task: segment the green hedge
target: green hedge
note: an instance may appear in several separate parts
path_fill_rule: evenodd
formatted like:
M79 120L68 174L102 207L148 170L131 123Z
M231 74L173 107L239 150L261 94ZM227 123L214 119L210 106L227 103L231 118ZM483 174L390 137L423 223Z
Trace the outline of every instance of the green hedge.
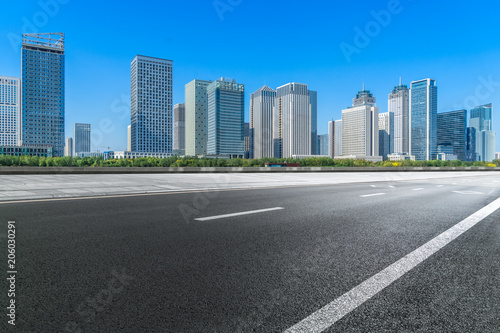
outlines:
M132 159L117 159L103 160L102 157L86 157L82 158L60 157L44 157L16 156L0 155L0 166L67 167L182 167L263 167L267 163L299 163L304 167L418 167L487 167L500 166L500 160L496 160L492 162L473 162L451 161L440 161L436 160L426 161L411 161L407 160L399 162L393 162L387 161L374 163L364 160L355 160L349 159L335 160L328 157L314 157L302 159L279 159L273 158L251 159L213 159L190 157L179 157L175 156L167 158L155 158L151 157Z

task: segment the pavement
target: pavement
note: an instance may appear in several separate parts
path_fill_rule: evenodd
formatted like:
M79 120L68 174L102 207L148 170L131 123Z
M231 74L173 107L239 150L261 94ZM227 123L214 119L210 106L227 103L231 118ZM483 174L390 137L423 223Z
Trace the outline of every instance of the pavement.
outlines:
M12 191L31 192L16 197L4 195L0 207L0 238L5 245L7 237L7 221L16 221L16 328L9 326L5 314L0 324L0 332L382 332L500 332L500 173L469 173L298 175L231 175L227 178L222 175L124 175L117 177L35 176L5 176L0 178L1 193ZM161 193L147 193L145 188L114 192L106 190L113 184L124 189L135 186L176 186L176 189L156 189ZM87 197L56 197L55 191L80 187ZM44 193L45 187L36 188L37 181L54 186ZM0 286L3 294L10 287L5 280Z
M289 186L302 186L336 184L345 184L369 182L402 181L438 179L449 179L465 177L491 177L500 174L500 172L491 171L481 172L387 172L311 173L277 174L243 174L239 173L217 174L117 174L95 175L0 175L0 201L9 200L22 200L56 198L85 197L138 194L159 193L221 189L261 188Z

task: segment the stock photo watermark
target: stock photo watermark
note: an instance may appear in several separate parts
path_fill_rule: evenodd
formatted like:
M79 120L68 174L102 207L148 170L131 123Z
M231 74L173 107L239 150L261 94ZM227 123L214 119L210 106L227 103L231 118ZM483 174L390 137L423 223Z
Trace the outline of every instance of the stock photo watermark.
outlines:
M36 12L32 15L27 17L25 16L21 17L22 26L21 30L21 34L31 34L40 33L40 29L44 27L49 23L51 18L53 18L58 15L62 7L70 2L72 0L41 0L37 3L40 8L40 10ZM11 32L7 34L7 37L10 42L13 49L16 54L21 49L22 41L22 35Z
M242 0L214 0L212 4L221 22L225 21L224 20L225 14L228 12L234 12L232 11L244 1Z
M99 313L105 311L120 294L123 293L125 286L129 285L131 280L136 278L127 274L124 267L120 273L113 269L111 273L112 277L109 281L106 288L100 291L93 297L87 298L78 305L76 309L77 314L78 314L83 322L90 323L94 321ZM81 323L73 321L66 324L63 332L82 333Z
M495 81L492 74L490 74L486 77L482 76L477 77L479 82L474 91L474 94L467 96L464 100L462 104L455 104L454 107L456 109L472 109L486 102L490 99L500 86L500 81Z
M8 252L7 257L7 275L8 287L7 294L8 298L7 315L9 325L15 326L16 318L16 281L17 277L16 254L16 228L15 221L9 221L7 225L7 248Z
M209 206L212 200L216 198L220 195L220 191L214 190L212 189L224 189L221 185L223 186L231 184L231 174L221 174L215 175L211 174L210 176L213 180L214 188L208 189L207 187L207 191L199 192L195 194L191 203L187 204L184 203L179 205L178 207L185 222L188 225L192 223L194 218L201 217L201 213Z
M384 28L387 28L391 23L394 17L401 14L404 9L404 7L400 0L389 0L385 9L379 10L380 11L371 10L370 13L372 20L368 21L363 27L355 26L354 29L355 35L352 42L353 43L341 42L339 46L345 59L346 59L347 63L351 63L353 55L361 53L363 49L367 48L375 38L381 34ZM414 0L405 0L408 2L412 2Z
M93 130L91 134L91 141L93 146L99 149L104 142L105 135L112 134L116 129L114 122L111 118L107 117L101 119L98 124L98 128ZM113 114L119 115L118 120L122 121L126 119L130 119L131 99L131 95L122 94L119 98L115 99L111 104L110 109Z

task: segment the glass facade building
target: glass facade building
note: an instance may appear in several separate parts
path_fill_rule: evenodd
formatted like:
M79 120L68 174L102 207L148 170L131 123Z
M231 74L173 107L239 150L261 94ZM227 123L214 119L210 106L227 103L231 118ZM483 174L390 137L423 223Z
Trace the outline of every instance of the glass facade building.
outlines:
M20 145L21 108L20 93L20 79L12 77L0 76L0 145L11 146L15 146Z
M390 112L380 113L378 121L379 123L379 155L386 159L389 154L393 153L394 141L394 113Z
M468 160L466 155L467 145L467 110L458 110L449 112L439 113L437 116L437 146L450 147L453 149L453 154L456 155L458 160L464 161Z
M91 152L91 125L89 124L75 123L73 131L73 144L74 146L73 151L75 155L82 152Z
M173 143L173 149L177 152L181 151L181 152L185 150L185 104L179 103L174 106L174 117L173 132L174 136Z
M207 89L208 113L208 129L207 154L214 155L226 155L232 157L244 157L244 84L236 83L235 79L221 78L208 85Z
M492 120L492 104L485 104L487 105L478 106L470 110L470 126L476 129L476 153L479 161L492 161L495 156L495 132L493 131Z
M46 34L23 34L22 45L22 117L21 138L23 146L52 146L54 157L64 156L65 136L64 126L65 116L65 66L64 33L48 33Z
M141 152L162 153L171 154L173 149L172 96L172 72L173 62L169 60L138 55L131 61L131 149L135 152Z
M437 87L434 79L425 79L412 82L410 88L410 118L409 116L410 128L409 135L410 155L414 155L416 160L435 160L437 157Z

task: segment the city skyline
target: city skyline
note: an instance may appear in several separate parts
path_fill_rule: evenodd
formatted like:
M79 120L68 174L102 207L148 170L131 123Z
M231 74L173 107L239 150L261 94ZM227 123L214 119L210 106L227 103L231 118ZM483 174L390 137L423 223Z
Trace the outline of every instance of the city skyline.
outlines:
M137 12L147 12L151 19L142 22L144 28L128 27L120 21L108 32L113 33L114 42L110 43L106 34L96 33L91 40L86 37L97 29L74 21L73 16L86 15L98 22L105 22L114 8L113 2L101 6L102 10L97 12L76 2L60 5L56 13L41 27L33 17L45 10L35 2L23 4L22 8L13 4L4 4L5 9L0 30L0 46L5 51L0 57L0 75L20 77L20 48L13 36L19 36L23 31L30 32L30 25L39 32L63 30L66 34L66 138L70 135L73 124L82 121L93 124L93 150L108 146L116 150L126 149L130 91L129 68L131 59L136 53L174 60L173 104L184 103L184 85L196 78L234 77L246 85L245 102L245 121L249 118L250 94L264 85L276 87L285 82L302 82L318 92L318 134L326 134L328 121L341 118L341 110L346 107L346 98L364 82L378 99L381 114L388 110L384 99L401 75L405 84L427 77L435 79L440 85L438 112L466 109L489 103L500 105L499 87L500 71L495 65L500 52L494 44L485 42L494 39L494 10L486 12L473 6L467 6L467 15L480 15L484 18L481 28L467 21L452 35L449 30L450 18L463 15L463 6L450 7L438 2L436 11L429 12L425 1L413 2L401 1L402 11L393 17L389 25L383 27L378 35L370 38L369 43L351 56L348 63L339 45L343 43L355 46L356 26L362 30L374 19L371 13L387 10L387 1L361 1L354 4L345 3L333 9L333 4L322 1L311 7L287 4L285 10L290 13L303 12L311 24L307 34L319 48L318 52L295 51L290 43L295 37L283 37L282 51L294 50L286 60L278 53L261 58L258 51L277 48L270 42L249 50L247 45L261 29L283 31L284 18L270 20L267 26L257 27L249 23L260 7L257 3L243 3L224 13L222 22L211 2L200 2L200 11L192 12L190 4L176 3L170 5L169 10L179 13L171 21L160 24L159 13L165 5L160 3L158 13L126 4L121 5L121 17L136 17ZM235 24L251 27L238 32L239 38L233 43L223 44L204 41L194 26L183 30L175 29L181 22L202 24L208 32L229 28ZM433 32L433 38L414 37L411 41L405 37L413 30L412 23L420 22L423 17L434 25L422 29ZM145 36L144 31L157 28L165 31L161 44L155 43L153 37ZM273 17L277 10L283 10L283 4L275 3L269 5L264 17ZM334 22L330 29L324 30L323 16ZM449 18L443 20L437 13L445 8ZM500 117L493 117L494 128L500 128ZM201 46L210 52L196 52ZM496 146L500 147L500 137L496 136ZM228 38L235 36L237 32L229 32ZM134 43L126 42L131 37ZM419 48L411 48L412 43Z

